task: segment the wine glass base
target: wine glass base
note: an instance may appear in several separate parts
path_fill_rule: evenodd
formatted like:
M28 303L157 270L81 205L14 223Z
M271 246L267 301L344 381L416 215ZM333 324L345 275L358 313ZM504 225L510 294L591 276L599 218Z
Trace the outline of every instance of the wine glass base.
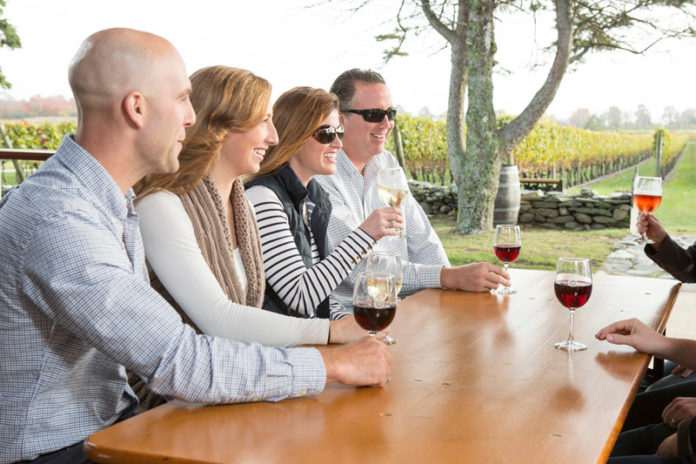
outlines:
M639 234L634 240L634 243L639 244L652 244L656 243L652 240Z
M574 340L565 340L567 341L557 343L553 346L557 349L568 351L582 351L587 349L587 345L581 343Z
M507 287L501 285L501 286L498 287L498 289L492 291L493 294L505 296L510 295L517 293L517 292L518 291L513 288Z

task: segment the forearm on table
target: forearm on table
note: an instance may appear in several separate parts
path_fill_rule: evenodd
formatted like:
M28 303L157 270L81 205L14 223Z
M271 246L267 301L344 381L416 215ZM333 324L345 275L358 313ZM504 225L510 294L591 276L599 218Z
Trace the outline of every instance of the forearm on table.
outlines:
M696 340L676 338L663 337L664 341L658 347L653 354L661 358L670 360L676 363L691 369L696 370Z

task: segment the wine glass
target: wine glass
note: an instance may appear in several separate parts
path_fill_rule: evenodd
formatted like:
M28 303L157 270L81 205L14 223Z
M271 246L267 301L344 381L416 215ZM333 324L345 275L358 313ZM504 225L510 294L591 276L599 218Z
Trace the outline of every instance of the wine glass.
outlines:
M400 205L405 202L409 193L408 184L404 173L401 167L390 167L380 171L377 178L378 184L378 195L382 202L389 206L395 207L400 209ZM404 239L403 229L398 233L398 238Z
M504 264L504 269L507 273L509 263L513 262L519 255L522 246L521 233L519 226L515 225L497 225L495 232L493 245L495 254ZM517 292L516 290L500 285L495 293L501 295L509 295Z
M633 193L633 201L636 208L641 214L645 212L654 212L659 206L662 199L662 179L659 177L654 177L636 176L634 180ZM645 232L635 241L638 243L655 243L647 237Z
M568 340L554 344L556 348L568 351L581 351L587 349L586 345L576 341L573 336L573 329L574 313L576 309L583 306L588 300L592 292L592 276L589 258L559 258L557 263L556 274L554 285L554 291L559 302L570 310L570 327Z
M366 272L380 273L394 276L395 291L397 298L402 286L402 271L401 256L395 253L378 251L372 253L369 257L366 266ZM386 344L394 344L398 341L389 335L387 335L384 340Z
M393 275L368 272L363 272L358 275L355 281L352 301L355 320L361 327L369 332L371 336L376 336L376 332L383 330L392 322L396 311L396 295Z

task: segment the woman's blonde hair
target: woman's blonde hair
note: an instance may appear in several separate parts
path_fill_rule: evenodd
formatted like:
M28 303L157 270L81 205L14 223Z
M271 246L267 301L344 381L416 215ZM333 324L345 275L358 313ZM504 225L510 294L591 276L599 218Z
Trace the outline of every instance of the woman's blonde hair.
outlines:
M338 109L338 98L332 93L319 89L308 87L296 87L282 94L275 103L273 107L273 122L279 137L278 144L269 148L260 166L260 171L251 177L256 178L271 175L276 172L294 155L312 135L320 125L323 120L333 111Z
M227 134L231 132L246 132L260 124L267 113L271 94L271 86L269 82L246 70L223 66L211 66L199 70L191 75L192 92L190 98L196 114L196 123L187 129L183 147L178 157L180 167L175 173L148 175L135 185L135 190L140 198L160 190L167 190L179 195L184 194L192 190L211 169Z

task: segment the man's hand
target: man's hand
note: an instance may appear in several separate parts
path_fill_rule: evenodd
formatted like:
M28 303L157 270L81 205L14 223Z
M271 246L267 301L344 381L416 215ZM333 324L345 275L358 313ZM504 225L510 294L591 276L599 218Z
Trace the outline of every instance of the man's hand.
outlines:
M383 385L387 382L391 372L391 356L386 344L375 337L367 336L356 342L340 347L319 349L326 367L327 383L338 382L347 385L359 386L372 385Z
M602 329L594 335L598 340L605 340L613 344L621 344L631 346L641 352L659 356L665 352L666 338L653 330L637 319L633 318L628 320L618 321Z
M483 262L479 262L452 268L442 267L440 278L442 287L461 290L477 292L483 292L497 289L499 285L510 286L510 276L501 268L495 265Z
M690 397L677 397L669 404L665 408L662 413L662 417L665 424L671 427L677 428L682 421L690 419L696 416L696 398Z
M659 446L656 454L659 456L663 456L667 457L678 458L677 434L675 433L665 439Z
M350 315L342 318L338 320L330 321L330 332L329 343L340 343L342 344L356 341L369 334L368 332L360 327L355 320L354 316ZM388 333L388 329L382 332L378 332L378 337L382 338Z
M652 213L647 212L645 213L641 213L637 222L637 229L639 233L646 233L647 237L654 241L653 248L658 249L666 235L666 232L657 219Z

